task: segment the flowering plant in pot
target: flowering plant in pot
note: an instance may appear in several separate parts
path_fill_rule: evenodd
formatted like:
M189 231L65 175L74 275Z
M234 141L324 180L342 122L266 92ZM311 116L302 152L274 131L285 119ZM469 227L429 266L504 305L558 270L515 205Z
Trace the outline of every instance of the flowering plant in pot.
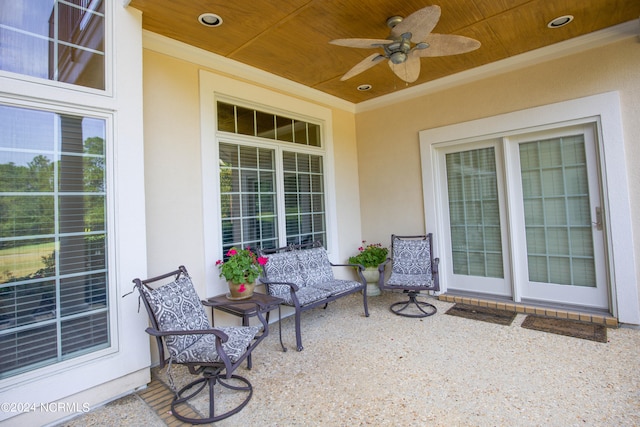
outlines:
M230 292L230 298L235 299L244 299L252 296L256 280L263 271L263 266L267 263L268 259L264 257L259 257L248 248L244 249L237 249L233 247L226 254L227 258L225 261L219 260L216 263L220 271L220 277L224 277L228 281Z
M380 264L386 260L388 253L388 249L379 243L374 243L366 245L366 241L362 241L363 245L358 248L359 253L356 255L349 258L349 263L354 264L360 264L367 268L373 267L377 268L379 264Z
M362 241L363 245L358 248L359 253L356 255L349 258L349 264L362 264L365 268L363 273L364 277L367 282L367 296L373 296L380 295L380 290L377 284L379 276L378 266L387 259L388 249L379 243L374 243L366 245L366 241Z

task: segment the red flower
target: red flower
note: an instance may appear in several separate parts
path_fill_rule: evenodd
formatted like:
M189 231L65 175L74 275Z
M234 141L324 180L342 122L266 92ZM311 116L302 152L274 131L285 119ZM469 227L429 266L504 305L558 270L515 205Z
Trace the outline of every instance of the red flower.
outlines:
M215 264L216 265L220 265L222 262L222 260L217 260Z
M230 249L227 253L227 256L233 256L237 254L237 252L235 248Z
M268 258L264 257L258 257L258 259L257 260L260 265L264 266L268 262Z

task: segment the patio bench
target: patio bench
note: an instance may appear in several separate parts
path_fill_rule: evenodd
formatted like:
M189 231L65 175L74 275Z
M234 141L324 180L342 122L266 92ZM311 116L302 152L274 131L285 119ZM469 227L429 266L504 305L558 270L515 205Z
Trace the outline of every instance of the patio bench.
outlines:
M301 313L321 305L326 309L328 303L337 299L357 292L362 291L365 317L369 316L366 291L366 281L362 273L364 267L357 264L334 264L329 261L326 249L318 242L309 244L295 245L274 249L262 249L258 251L260 255L268 258L260 280L265 286L267 293L283 299L283 304L295 308L295 326L297 351L303 350L301 335ZM334 278L333 267L357 268L359 281L338 279Z

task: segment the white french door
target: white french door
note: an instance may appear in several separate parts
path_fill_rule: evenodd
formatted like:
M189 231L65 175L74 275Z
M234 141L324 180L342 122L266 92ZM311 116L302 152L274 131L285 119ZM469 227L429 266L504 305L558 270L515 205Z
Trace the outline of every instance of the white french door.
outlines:
M440 188L440 205L445 213L442 217L444 229L449 231L444 246L450 260L444 271L449 289L506 297L519 302L525 300L599 308L609 308L601 197L594 125L588 124L447 146L439 150L440 181L446 188Z
M507 143L510 152L507 160L519 173L513 175L512 198L514 241L527 243L515 247L518 256L514 257L518 273L516 283L520 298L600 308L608 308L608 292L602 208L594 126L584 125L559 130L508 138Z
M478 143L452 146L442 151L440 170L445 172L441 182L446 182L446 191L440 191L443 198L442 206L448 208L448 214L443 217L444 229L451 232L445 239L445 246L451 262L446 264L449 281L456 289L503 296L512 296L512 290L508 257L508 235L502 227L507 223L506 214L505 198L500 195L505 193L503 177L498 161L503 158L501 140L497 139Z

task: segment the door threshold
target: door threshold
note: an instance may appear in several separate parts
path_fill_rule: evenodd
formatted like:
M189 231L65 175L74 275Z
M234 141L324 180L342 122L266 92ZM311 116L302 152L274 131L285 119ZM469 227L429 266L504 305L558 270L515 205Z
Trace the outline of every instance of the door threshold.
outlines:
M590 312L576 308L570 308L572 309L547 307L526 302L518 303L498 297L494 299L483 296L465 296L448 293L438 295L438 300L453 303L459 303L503 310L524 314L531 314L549 317L582 321L597 324L601 324L611 328L618 328L618 319L608 314Z

